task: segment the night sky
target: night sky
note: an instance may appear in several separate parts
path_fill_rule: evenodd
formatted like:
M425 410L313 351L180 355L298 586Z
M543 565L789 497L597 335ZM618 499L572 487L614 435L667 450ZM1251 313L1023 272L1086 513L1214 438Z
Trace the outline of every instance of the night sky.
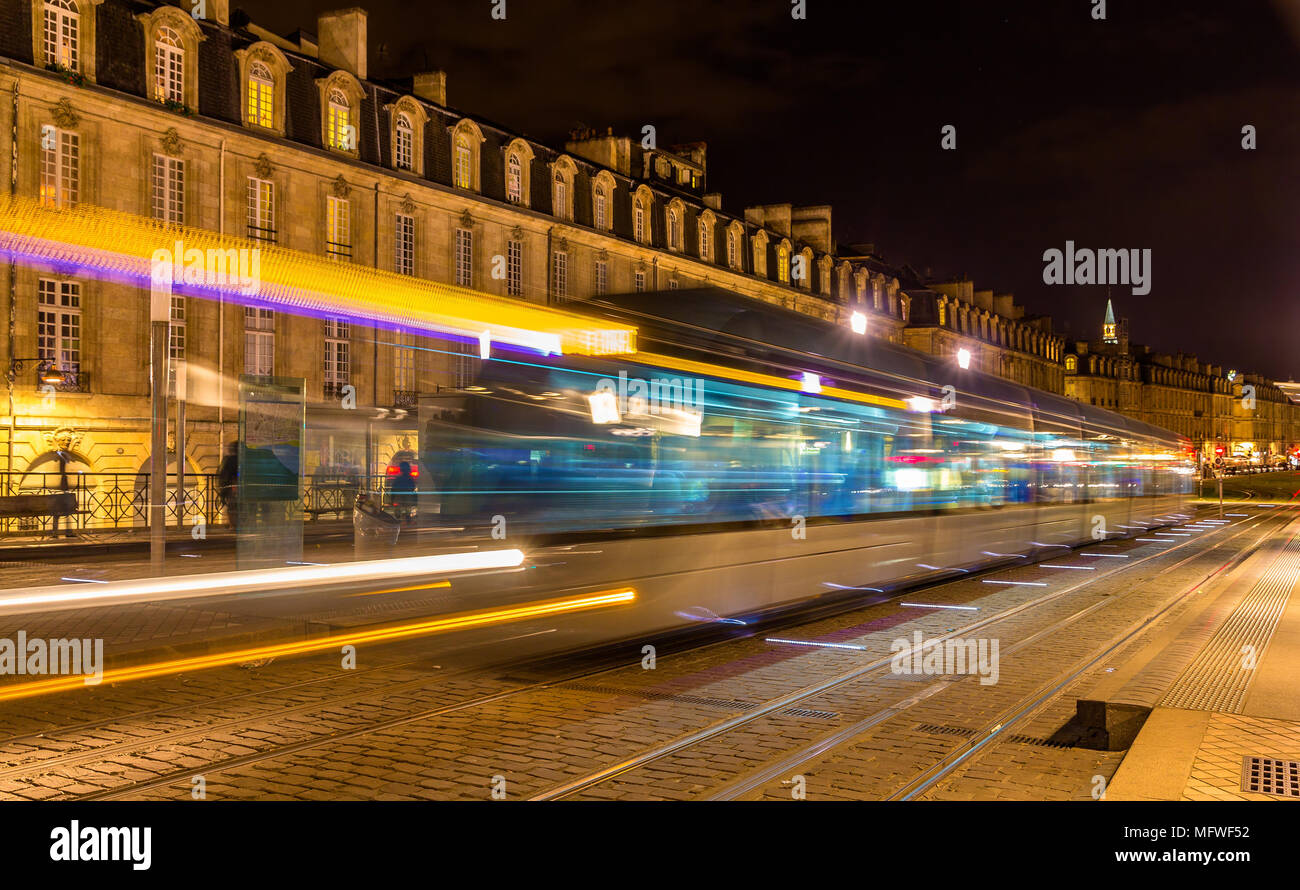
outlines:
M506 21L491 20L492 0L370 0L370 75L392 78L426 69L445 69L451 106L561 147L570 129L582 125L633 135L652 122L662 145L699 140L709 143L709 185L730 213L758 203L831 204L839 243L871 242L886 260L943 276L967 275L978 287L1013 292L1030 313L1046 313L1074 337L1096 338L1106 301L1106 286L1046 286L1042 252L1072 239L1079 247L1152 249L1151 292L1137 297L1125 286L1111 288L1117 315L1129 317L1133 341L1280 378L1300 375L1300 0L1107 0L1105 21L1092 20L1093 0L807 2L807 20L792 20L790 0L508 0ZM279 33L315 28L315 15L343 3L245 0L253 20ZM957 127L957 150L940 150L940 128ZM1243 151L1241 129L1256 126L1258 150Z

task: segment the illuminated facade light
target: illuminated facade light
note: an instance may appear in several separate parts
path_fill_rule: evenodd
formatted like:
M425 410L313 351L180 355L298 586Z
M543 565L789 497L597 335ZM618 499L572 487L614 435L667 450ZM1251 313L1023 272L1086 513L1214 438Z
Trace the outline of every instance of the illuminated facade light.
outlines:
M820 376L810 372L803 372L801 378L801 390L806 393L815 394L820 394L822 390Z
M971 353L969 349L961 348L957 352L957 361L960 368L965 369L969 369L971 361Z
M926 397L912 397L906 400L909 410L920 413L930 413L936 411L937 403L933 399Z
M596 424L614 424L622 422L618 407L617 396L611 391L603 389L589 395L588 399L592 422Z
M865 334L868 326L867 316L863 313L856 311L852 313L850 321L851 328L855 334Z

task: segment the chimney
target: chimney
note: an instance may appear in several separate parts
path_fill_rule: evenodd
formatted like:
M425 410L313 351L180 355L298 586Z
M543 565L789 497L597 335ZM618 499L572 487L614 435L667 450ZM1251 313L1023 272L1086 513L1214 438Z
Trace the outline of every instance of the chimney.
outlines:
M418 97L441 106L446 106L446 96L447 76L445 71L433 71L414 75L412 93Z
M710 193L703 196L703 203L707 206L715 210L721 210L722 197L720 193Z
M207 4L207 10L210 14L211 20L217 22L218 24L228 26L230 22L229 9L229 0L206 0ZM191 2L190 7L198 5Z
M363 81L367 76L367 12L360 8L350 8L321 14L318 18L317 34L319 43L319 59L330 66L348 71Z

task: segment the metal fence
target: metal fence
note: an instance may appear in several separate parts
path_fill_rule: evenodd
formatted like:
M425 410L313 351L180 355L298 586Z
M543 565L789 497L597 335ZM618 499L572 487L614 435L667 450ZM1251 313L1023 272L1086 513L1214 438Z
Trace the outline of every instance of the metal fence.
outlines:
M0 473L0 495L37 495L72 491L76 496L76 513L56 519L61 530L102 531L145 529L149 526L150 473L81 473ZM349 517L356 497L361 490L383 491L386 478L382 475L313 475L304 477L299 504L308 520ZM169 527L199 523L218 524L228 521L219 497L217 474L185 474L183 494L179 489L176 474L167 474L165 516ZM55 530L56 516L0 517L0 534L36 534Z

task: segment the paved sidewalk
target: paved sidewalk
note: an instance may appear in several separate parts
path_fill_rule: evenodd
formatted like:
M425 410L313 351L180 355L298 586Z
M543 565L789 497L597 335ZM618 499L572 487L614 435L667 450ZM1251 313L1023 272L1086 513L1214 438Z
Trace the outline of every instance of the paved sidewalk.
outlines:
M1218 600L1237 600L1233 609L1221 608L1212 634L1201 633L1199 652L1169 687L1158 706L1153 709L1107 789L1106 800L1300 800L1300 638L1300 536L1300 526L1292 524L1285 534L1291 542L1244 581L1239 579L1219 593ZM1272 763L1245 762L1249 758L1264 758Z

